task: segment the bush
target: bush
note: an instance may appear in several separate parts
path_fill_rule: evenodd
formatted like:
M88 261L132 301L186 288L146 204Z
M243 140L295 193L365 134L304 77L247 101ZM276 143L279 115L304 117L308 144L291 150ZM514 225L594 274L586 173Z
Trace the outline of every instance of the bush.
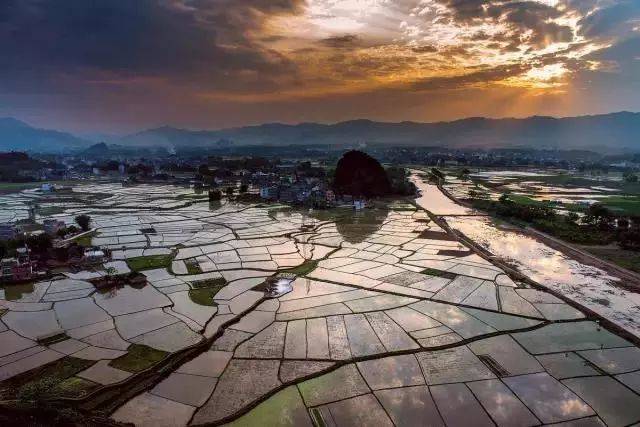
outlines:
M91 220L90 216L89 216L85 214L82 214L75 217L75 221L80 227L83 231L85 231L89 230L89 225L90 227Z
M59 381L50 377L45 377L38 380L27 383L20 388L17 395L18 400L25 402L40 401L44 399L49 395L51 390L57 385Z
M620 233L619 238L619 242L621 247L629 250L640 251L640 230L634 229L636 230L631 230Z

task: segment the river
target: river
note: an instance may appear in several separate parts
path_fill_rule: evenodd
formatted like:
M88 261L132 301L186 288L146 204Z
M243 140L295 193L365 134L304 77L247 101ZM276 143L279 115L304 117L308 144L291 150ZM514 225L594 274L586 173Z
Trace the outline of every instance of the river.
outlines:
M550 247L537 239L513 229L500 227L493 219L487 216L468 216L472 211L455 203L440 191L437 186L424 183L414 175L414 181L423 194L416 201L418 205L436 215L444 217L452 228L462 233L495 255L507 261L522 273L544 286L558 292L616 324L640 339L640 294L623 289L618 285L621 280L600 269L577 261Z

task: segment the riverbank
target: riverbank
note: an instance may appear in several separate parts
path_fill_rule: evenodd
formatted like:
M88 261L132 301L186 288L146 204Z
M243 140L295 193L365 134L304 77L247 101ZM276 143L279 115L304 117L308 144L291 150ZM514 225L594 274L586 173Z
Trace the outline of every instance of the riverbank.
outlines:
M513 226L516 230L529 235L541 241L548 246L559 251L568 256L580 262L603 270L612 275L626 281L620 285L632 291L640 291L640 274L628 269L623 266L597 256L596 254L590 253L572 244L530 226L522 227L501 217L500 220L508 223ZM441 184L436 187L449 199L453 202L468 209L478 212L471 204L456 198L445 188ZM488 213L484 212L481 214L493 217Z
M595 314L612 325L618 330L622 330L636 339L640 339L640 294L635 286L630 287L624 279L609 269L605 269L605 264L587 254L578 258L579 252L573 252L577 259L561 250L565 248L556 243L556 248L551 245L552 241L541 236L507 223L498 222L490 216L476 211L475 215L455 214L465 207L437 186L425 183L416 179L423 196L416 202L423 208L430 212L429 196L435 194L437 211L445 214L432 214L446 221L449 227L460 237L465 236L467 245L477 249L481 248L483 253L493 261L505 266L553 293L571 301L587 311ZM443 199L449 204L443 204Z

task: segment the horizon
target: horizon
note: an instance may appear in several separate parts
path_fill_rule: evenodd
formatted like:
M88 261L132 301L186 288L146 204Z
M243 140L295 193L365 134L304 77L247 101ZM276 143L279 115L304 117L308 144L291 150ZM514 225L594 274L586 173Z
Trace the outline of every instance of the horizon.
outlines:
M424 123L456 120L465 117L526 117L535 115L569 117L627 110L640 112L640 24L640 2L632 0L538 0L516 1L472 0L268 0L159 0L33 1L7 0L0 5L0 116L12 116L41 128L60 129L78 134L106 133L124 134L165 124L187 129L223 129L263 123L332 123L363 118L388 122L411 121Z
M15 120L32 128L42 130L47 130L67 133L80 138L87 139L90 137L102 136L106 136L114 138L120 138L144 132L165 128L195 132L214 132L245 128L275 125L291 126L292 127L304 125L319 125L332 126L345 123L358 122L369 122L385 124L419 124L426 125L430 124L451 123L476 119L494 120L498 121L505 120L526 120L536 118L545 118L558 120L623 114L640 115L640 111L621 110L604 113L587 114L572 116L532 115L519 117L515 116L503 116L499 117L481 116L468 116L456 118L450 120L428 121L420 121L408 120L394 121L376 120L368 118L357 118L345 120L328 122L311 122L307 121L293 122L276 121L253 123L239 126L212 128L197 128L176 126L168 124L159 124L155 126L134 129L130 132L116 133L110 133L106 131L86 132L78 132L62 128L52 128L42 127L28 121L16 117L6 116L0 117L0 120Z

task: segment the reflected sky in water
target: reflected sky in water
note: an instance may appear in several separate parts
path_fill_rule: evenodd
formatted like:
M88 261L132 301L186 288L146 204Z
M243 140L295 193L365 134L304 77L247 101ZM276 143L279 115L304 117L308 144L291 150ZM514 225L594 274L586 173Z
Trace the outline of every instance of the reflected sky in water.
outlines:
M489 217L446 217L447 222L455 229L460 231L492 253L516 266L520 272L548 288L556 290L625 328L630 332L640 337L640 295L620 288L616 284L620 279L611 276L601 269L587 265L567 257L560 252L529 236L515 230L499 228Z

